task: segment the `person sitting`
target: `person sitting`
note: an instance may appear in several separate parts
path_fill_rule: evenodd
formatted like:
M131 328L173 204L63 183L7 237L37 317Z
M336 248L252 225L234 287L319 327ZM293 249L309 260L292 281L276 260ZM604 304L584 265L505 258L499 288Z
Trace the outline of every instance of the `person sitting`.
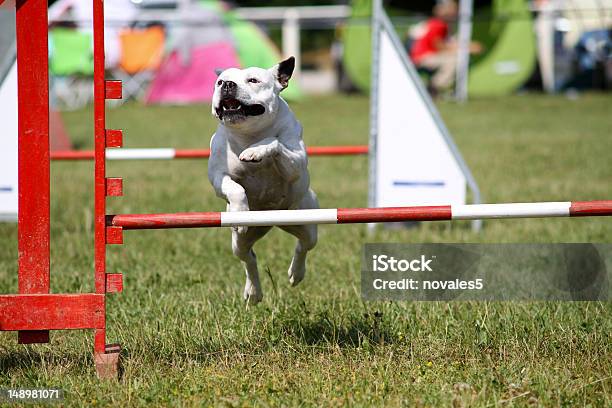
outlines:
M449 34L449 24L456 20L458 13L457 3L453 0L440 0L433 9L433 16L418 30L419 34L412 44L410 51L410 56L417 68L421 68L433 72L430 88L433 94L450 89L454 81L456 71L457 53L457 42ZM469 49L470 53L480 53L482 48L479 43L472 42Z

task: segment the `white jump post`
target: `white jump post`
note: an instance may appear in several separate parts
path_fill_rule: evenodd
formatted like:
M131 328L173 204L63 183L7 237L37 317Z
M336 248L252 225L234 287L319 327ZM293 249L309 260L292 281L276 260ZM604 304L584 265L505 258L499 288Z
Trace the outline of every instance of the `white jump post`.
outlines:
M301 58L300 35L300 16L298 10L294 8L287 8L284 14L284 19L282 25L282 43L283 57L286 58L293 55L295 59L295 66L293 76L300 84L301 78Z
M455 84L455 97L458 102L463 102L467 101L468 95L468 81L469 69L470 47L472 32L472 20L473 0L460 0L459 5L458 37L457 60L457 64Z

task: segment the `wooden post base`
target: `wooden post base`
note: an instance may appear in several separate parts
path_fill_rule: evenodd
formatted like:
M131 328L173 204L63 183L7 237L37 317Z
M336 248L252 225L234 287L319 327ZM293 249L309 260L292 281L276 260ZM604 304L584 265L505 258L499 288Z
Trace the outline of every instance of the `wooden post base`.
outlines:
M100 379L119 379L120 347L119 343L106 345L105 353L95 352L94 355L94 360L97 374Z

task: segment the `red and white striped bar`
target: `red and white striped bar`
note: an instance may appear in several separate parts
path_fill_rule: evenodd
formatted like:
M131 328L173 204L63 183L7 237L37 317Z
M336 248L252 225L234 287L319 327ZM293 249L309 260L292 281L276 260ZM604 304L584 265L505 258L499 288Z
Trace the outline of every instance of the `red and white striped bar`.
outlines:
M185 149L163 148L110 148L106 150L106 160L159 160L208 158L210 155L210 149ZM313 146L307 148L307 153L311 156L333 156L364 155L368 153L368 145L355 145L353 146ZM94 151L52 151L50 154L51 160L71 161L82 160L93 160L94 156Z
M612 216L612 200L602 201L556 202L493 204L397 207L375 208L353 208L298 210L250 211L240 212L202 212L159 214L132 214L112 215L107 217L107 225L121 227L126 230L135 229L153 229L252 226L267 226L321 224L367 223L414 221L461 220L515 218L581 217L590 216Z

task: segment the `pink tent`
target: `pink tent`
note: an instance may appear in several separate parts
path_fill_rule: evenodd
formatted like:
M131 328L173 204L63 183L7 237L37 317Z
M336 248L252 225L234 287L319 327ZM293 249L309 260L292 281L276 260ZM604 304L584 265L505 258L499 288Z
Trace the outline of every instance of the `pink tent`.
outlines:
M176 50L172 52L162 64L151 84L144 102L149 103L178 104L202 103L211 101L216 79L215 69L219 68L240 67L238 56L232 43L228 42L217 42L193 47L190 53L189 62L184 62L180 52Z

